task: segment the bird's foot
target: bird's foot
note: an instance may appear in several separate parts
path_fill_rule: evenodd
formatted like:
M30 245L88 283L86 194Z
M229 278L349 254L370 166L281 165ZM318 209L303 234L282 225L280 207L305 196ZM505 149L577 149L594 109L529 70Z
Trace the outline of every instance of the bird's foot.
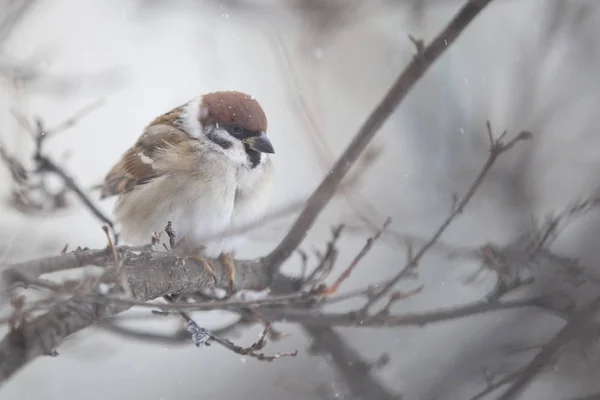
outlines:
M228 275L228 282L227 297L230 297L233 293L234 289L235 273L235 263L233 257L231 253L222 253L219 257L219 259L224 265L227 269Z
M194 260L203 266L203 267L209 274L212 277L214 286L216 287L217 283L217 278L211 263L210 260L201 255L196 255L191 257Z

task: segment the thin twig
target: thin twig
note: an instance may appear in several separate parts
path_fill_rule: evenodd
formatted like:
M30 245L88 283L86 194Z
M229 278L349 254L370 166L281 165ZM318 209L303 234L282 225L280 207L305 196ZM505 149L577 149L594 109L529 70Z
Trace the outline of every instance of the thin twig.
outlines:
M73 127L82 119L100 107L104 104L104 99L99 99L84 107L71 116L54 127L46 130L46 138L49 138L64 131Z
M327 145L325 138L325 134L320 127L311 107L317 99L312 99L308 101L304 88L300 81L300 75L296 67L296 63L291 59L291 55L284 43L281 34L275 31L272 37L274 42L275 50L281 55L282 69L288 72L285 82L289 83L289 94L297 104L297 107L304 123L315 152L323 169L328 171L331 163L330 160L334 159L333 155ZM378 214L369 203L358 193L348 193L341 193L354 212L369 228L375 232L379 229L373 221ZM311 82L311 86L314 86L315 82ZM362 168L363 175L365 168Z
M489 382L486 388L479 392L468 400L480 400L484 398L488 395L496 391L503 386L504 386L515 380L521 372L514 372L507 375L500 379L495 382Z
M186 329L191 335L196 347L210 346L211 342L215 342L229 350L237 354L257 359L261 361L271 362L283 357L295 357L297 354L297 350L293 352L279 353L269 356L259 352L266 346L266 337L271 328L271 324L266 324L265 327L258 340L248 347L239 346L228 340L208 331L204 328L200 327L186 312L179 312L179 314L187 324ZM170 297L164 296L168 299Z
M35 0L12 1L12 9L3 11L5 15L0 23L0 44L4 43L10 36L14 30L25 18L30 10L36 5L37 1Z
M121 337L129 339L157 344L176 344L189 345L190 335L188 330L180 330L172 334L166 334L154 333L139 329L126 327L118 323L119 319L129 319L127 318L114 318L98 322L93 328L101 329ZM221 336L230 334L242 326L250 325L253 323L246 321L242 316L236 321L221 327L211 330L213 334ZM156 318L151 315L144 318Z
M562 229L576 217L584 214L600 204L600 199L596 193L595 195L583 200L575 201L554 217L550 217L543 227L542 231L539 235L534 247L530 252L530 258L533 259L543 248L549 244L551 236L556 234L559 227L562 225Z
M493 138L492 132L488 121L488 133L490 142L489 155L484 165L463 198L454 205L451 213L441 225L426 244L422 246L418 252L411 257L405 266L379 291L366 303L362 310L363 314L367 312L369 308L385 295L402 279L412 272L417 266L420 260L437 241L456 217L463 212L465 207L473 197L489 171L499 156L512 148L519 141L529 139L531 134L523 131L505 145L501 140L506 134L503 134L497 139Z
M56 164L51 158L44 154L43 149L46 140L67 129L72 127L83 117L87 115L101 104L100 100L89 105L81 110L52 129L47 129L41 119L36 118L34 128L23 118L18 113L13 113L21 125L32 134L35 143L34 158L37 173L50 172L60 177L66 187L76 195L92 213L98 219L110 227L114 237L114 244L118 244L118 235L115 230L114 224L111 219L102 212L92 201L84 191L67 172Z
M342 274L338 278L327 290L327 294L331 294L336 293L340 286L350 275L354 269L359 263L366 255L371 249L374 244L381 236L385 229L389 226L392 220L389 217L385 222L383 226L376 232L374 236L368 239L365 244L361 250Z
M332 239L327 243L325 252L323 255L319 255L320 261L318 265L304 281L304 285L309 285L318 283L326 279L332 271L339 252L337 245L345 226L342 224L332 228L331 233Z
M411 290L406 292L399 291L394 292L390 295L387 303L382 309L379 313L385 315L389 314L392 306L396 303L400 301L417 295L423 291L425 285L421 285Z
M344 341L340 334L330 327L324 327L305 325L302 327L311 338L311 352L324 353L328 361L330 361L342 377L353 397L359 399L396 400L400 400L402 396L393 393L387 389L375 378L371 372L372 366L362 360L361 355Z
M269 332L270 326L268 323L257 341L248 347L241 347L228 340L212 334L210 334L210 340L215 342L239 355L247 356L263 361L271 362L283 357L294 357L298 354L297 350L291 352L277 353L271 356L269 356L259 352L266 344L266 336Z
M253 308L262 320L273 322L279 321L294 322L314 326L376 327L420 326L492 312L517 308L530 307L553 311L548 305L545 298L527 298L529 299L509 300L492 303L484 301L477 301L464 305L446 308L441 308L430 311L400 314L388 314L382 313L366 316L358 312L324 312L291 308L272 307L268 306Z
M497 400L509 400L517 398L527 387L533 378L539 374L551 361L556 353L573 339L577 333L582 331L588 323L592 323L600 305L600 296L598 296L590 302L572 315L566 324L554 337L551 341L546 344L543 348L523 370L513 383Z
M38 171L44 171L51 172L59 176L70 190L75 193L78 197L92 213L98 219L110 227L114 237L115 244L118 244L118 235L115 230L114 224L111 219L102 212L83 191L70 175L69 175L51 159L41 152L41 147L39 147L39 151L36 152L35 160L38 165ZM44 135L43 130L39 132L42 136ZM39 142L39 146L41 146L41 142ZM42 129L44 128L40 125Z

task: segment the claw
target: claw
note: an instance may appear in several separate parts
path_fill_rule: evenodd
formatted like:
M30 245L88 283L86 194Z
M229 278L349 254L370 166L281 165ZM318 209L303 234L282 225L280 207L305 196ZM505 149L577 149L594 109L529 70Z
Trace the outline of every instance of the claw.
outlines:
M211 276L213 280L214 285L216 286L217 284L217 278L213 268L209 260L202 256L198 255L190 257L203 266L203 267Z
M219 260L226 266L228 274L228 286L227 297L231 296L234 290L235 272L235 264L232 255L229 253L223 253L219 256Z

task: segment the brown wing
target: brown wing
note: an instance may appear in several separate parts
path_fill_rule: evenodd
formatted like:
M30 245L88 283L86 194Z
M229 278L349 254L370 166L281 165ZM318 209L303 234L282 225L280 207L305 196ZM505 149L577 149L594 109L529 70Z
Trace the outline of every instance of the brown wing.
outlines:
M101 192L101 198L111 197L110 196L123 194L133 190L136 186L145 184L162 175L161 171L156 169L155 162L161 151L169 147L174 146L185 140L187 136L184 132L170 124L165 124L159 117L154 123L147 127L134 146L129 149L107 175L103 184Z

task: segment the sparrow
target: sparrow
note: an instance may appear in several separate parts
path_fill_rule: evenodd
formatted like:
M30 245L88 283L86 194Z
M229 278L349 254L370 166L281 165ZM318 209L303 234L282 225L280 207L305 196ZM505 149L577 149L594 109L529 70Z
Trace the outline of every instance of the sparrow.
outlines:
M274 166L269 154L274 153L273 145L267 135L267 118L258 101L252 96L236 91L219 91L201 95L154 119L145 129L134 145L127 150L106 176L101 188L101 198L118 196L114 209L115 221L120 225L122 241L131 245L147 244L155 232L161 232L170 220L178 238L177 247L194 254L212 274L212 268L206 259L219 257L229 272L229 293L233 292L234 275L233 254L245 238L219 235L226 230L257 221L269 205L274 181Z

